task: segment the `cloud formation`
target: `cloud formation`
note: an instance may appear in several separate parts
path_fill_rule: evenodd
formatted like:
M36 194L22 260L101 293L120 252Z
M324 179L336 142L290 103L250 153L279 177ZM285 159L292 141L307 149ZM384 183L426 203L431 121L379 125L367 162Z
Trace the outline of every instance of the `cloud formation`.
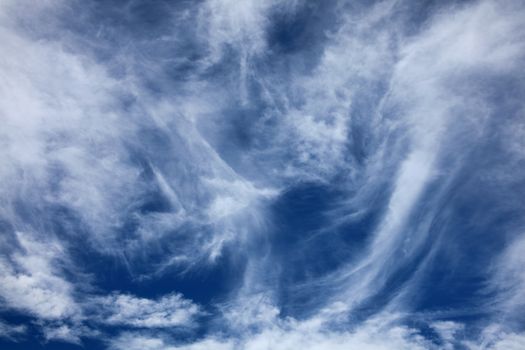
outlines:
M17 232L17 238L22 251L10 255L11 264L4 258L0 264L0 296L9 307L29 312L42 319L65 319L77 317L79 311L72 295L74 287L65 279L61 275L59 269L55 266L62 253L59 245L41 243L33 240L26 235Z
M525 171L524 117L525 7L518 1L420 2L413 1L249 1L213 0L174 3L133 0L97 2L44 1L34 5L24 0L0 3L0 126L0 347L15 342L52 348L57 341L97 349L455 349L518 349L524 340L525 278L523 272Z
M103 297L98 303L99 306L102 310L101 321L110 325L122 325L143 328L160 328L182 326L191 326L193 319L200 311L198 306L176 294L164 296L157 300L153 300L134 297L130 295L117 295Z

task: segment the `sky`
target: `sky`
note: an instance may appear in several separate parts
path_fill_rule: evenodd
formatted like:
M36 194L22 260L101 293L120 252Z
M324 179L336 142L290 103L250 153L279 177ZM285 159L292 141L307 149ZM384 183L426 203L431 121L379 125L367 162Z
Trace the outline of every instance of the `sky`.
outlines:
M525 350L525 3L519 0L385 0L381 1L349 0L0 0L0 349L216 350L315 350L450 349Z

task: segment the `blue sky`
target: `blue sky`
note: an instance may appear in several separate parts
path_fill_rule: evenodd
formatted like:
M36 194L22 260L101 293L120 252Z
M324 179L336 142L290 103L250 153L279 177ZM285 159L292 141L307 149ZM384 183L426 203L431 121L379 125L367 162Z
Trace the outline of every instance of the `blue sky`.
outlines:
M381 1L215 0L184 1L94 0L3 0L0 7L0 349L196 350L201 349L525 349L525 118L525 5L519 1Z

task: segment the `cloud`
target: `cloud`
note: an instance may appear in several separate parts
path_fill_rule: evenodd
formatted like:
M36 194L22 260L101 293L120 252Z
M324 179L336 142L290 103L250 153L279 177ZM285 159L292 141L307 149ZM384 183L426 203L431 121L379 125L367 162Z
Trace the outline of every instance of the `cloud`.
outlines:
M17 310L35 317L37 320L36 324L41 326L45 341L57 340L81 344L81 338L95 336L99 334L96 330L86 326L85 321L89 320L112 326L142 328L192 327L195 323L195 318L202 314L200 307L178 294L165 295L157 300L141 298L126 294L113 294L108 296L84 295L85 301L76 300L80 291L76 291L74 285L64 278L60 267L66 259L64 250L58 243L37 241L34 236L18 233L17 238L21 250L11 254L9 259L5 258L0 261L0 296L5 308ZM1 323L3 337L14 338L25 331L25 326L9 326Z
M192 344L179 346L171 345L170 341L153 335L130 333L123 333L111 342L110 349L118 350L122 349L137 350L202 350L207 349L228 350L232 348L230 343L221 342L220 340L208 339Z
M93 228L92 238L94 243L109 237L110 228L119 219L118 215L124 202L116 200L117 194L124 201L131 201L135 192L129 189L139 172L128 165L124 158L120 136L126 128L117 123L117 116L113 113L119 89L116 82L111 80L102 69L85 57L77 56L65 51L61 43L51 40L35 41L14 25L1 27L0 34L4 43L4 58L0 67L6 83L2 88L0 102L4 125L0 137L4 146L0 154L3 166L1 191L3 197L11 199L3 205L2 213L6 220L14 223L27 221L26 217L17 217L11 203L20 197L26 206L43 210L63 206L77 212L87 226ZM45 223L35 223L34 231L40 231ZM40 17L36 16L35 23L39 23Z
M21 249L11 254L10 259L3 257L0 261L0 297L6 307L23 311L45 320L66 319L73 319L81 317L81 311L73 298L74 286L62 276L60 269L60 261L63 257L63 251L60 245L52 242L46 243L37 241L33 236L22 233L17 233L17 239Z
M499 320L503 319L513 327L519 326L523 319L523 311L525 311L525 301L523 298L525 291L525 273L522 268L525 261L525 236L522 234L514 238L509 245L495 261L491 269L491 277L488 291L494 293L498 296L493 301L494 313L495 319Z
M115 349L296 349L397 349L453 348L457 345L494 349L517 346L523 337L516 326L522 319L524 281L521 236L504 241L505 251L492 267L488 291L497 296L487 302L494 327L475 324L483 330L478 339L463 340L469 325L432 316L422 321L436 339L405 322L417 316L413 299L436 253L452 246L447 240L444 207L452 211L458 177L472 152L493 134L501 134L506 166L476 173L503 188L518 187L523 177L523 125L514 120L497 121L510 108L516 120L524 113L519 93L512 106L501 106L493 92L503 81L519 80L525 54L523 21L525 9L517 2L481 1L455 6L443 5L421 24L412 23L409 1L383 1L369 7L338 1L319 26L324 43L292 52L278 52L270 32L278 19L301 28L304 12L312 8L298 2L209 0L190 5L185 11L165 5L170 23L157 28L162 35L147 39L127 29L149 16L136 0L122 7L89 7L74 25L62 16L80 5L46 1L25 11L26 2L4 1L0 6L0 40L2 44L0 99L0 299L4 309L28 315L47 341L58 340L81 344L82 338L101 336ZM223 298L202 306L176 291L150 299L137 293L103 290L99 275L78 251L124 265L130 276L118 277L145 284L170 272L228 269L221 257L245 273ZM294 193L297 184L326 186L341 194L318 216L329 221L313 233L297 224L298 239L313 236L321 239L305 239L284 253L289 260L276 258L274 236L280 222L272 222L274 205L283 193ZM284 265L340 234L340 259L317 276L307 269L324 263L311 258L296 269L306 276L297 284ZM178 328L196 329L203 315L210 316L212 326L189 344L173 337ZM296 316L283 295L312 296L303 317ZM0 323L0 336L15 339L27 328ZM515 213L524 205L510 194L506 203L495 203ZM112 27L97 16L98 11L123 19ZM505 235L511 236L520 220L508 220ZM375 215L371 223L359 221L371 212ZM363 243L352 241L354 235L364 234ZM446 268L463 269L453 261Z
M16 341L27 332L27 327L24 325L14 325L6 323L0 320L0 338L4 338L12 341Z
M47 323L41 324L41 328L44 338L45 342L53 341L57 341L69 343L78 345L82 345L82 338L93 337L99 335L99 333L88 328L78 324L70 325L59 322L54 323Z
M436 321L427 325L437 332L439 339L429 338L417 328L411 328L402 324L403 315L389 314L378 315L350 328L341 327L340 317L344 317L344 310L325 309L316 316L302 321L291 318L281 319L274 316L265 317L262 323L260 318L253 319L251 327L249 323L236 323L235 337L224 333L209 335L203 339L190 342L180 342L161 334L138 332L124 332L112 340L110 348L115 350L126 349L138 349L153 350L162 349L179 350L214 349L293 349L299 348L310 349L368 349L372 350L393 349L417 350L422 349L452 349L456 348L497 350L502 349L520 349L523 339L523 334L502 331L501 327L493 324L482 329L480 339L473 340L465 337L464 324L451 321ZM264 309L269 305L263 306L259 302L259 306ZM262 327L253 328L254 323ZM258 308L252 301L251 305Z
M88 337L93 335L93 331L81 324L85 318L83 307L77 300L78 290L72 282L64 277L65 272L64 267L69 265L67 254L61 244L57 241L49 240L42 242L40 238L33 234L17 232L16 239L19 247L13 248L14 251L0 259L0 301L3 309L14 311L31 316L34 320L34 325L39 327L46 342L52 340L59 340L77 344L81 344L81 337ZM14 326L0 323L0 335L15 341L26 332L27 327L23 325Z
M478 349L497 350L508 349L517 350L523 347L523 340L525 340L525 334L521 332L516 333L504 331L500 325L494 324L490 324L483 329L478 339L474 341L470 340L464 341L463 344L467 349Z
M208 348L227 349L235 349L240 348L253 350L260 349L293 349L297 348L310 349L343 349L354 348L375 350L386 349L430 349L434 347L415 331L405 327L382 324L383 321L370 321L354 331L343 332L333 331L322 328L322 323L315 320L300 322L293 320L279 322L281 324L273 324L254 333L247 331L239 338L233 339L216 337L212 337L189 344L173 345L169 340L153 335L126 333L115 339L112 344L112 349L137 349L141 347L145 349L204 349Z
M259 199L264 199L271 190L255 186L235 172L208 143L196 128L196 115L210 103L204 99L179 104L180 96L172 100L155 98L141 84L139 76L131 68L128 76L114 77L107 66L100 64L89 49L80 46L73 34L61 37L52 30L40 41L21 29L16 21L26 19L13 2L9 7L16 20L4 22L0 34L4 43L4 58L0 67L6 83L1 91L0 104L4 122L0 137L3 147L0 156L3 166L0 174L3 184L0 188L3 197L12 199L3 206L3 215L8 222L22 222L27 218L17 217L11 201L22 197L25 206L42 210L65 209L81 222L72 224L60 217L51 217L46 224L67 227L66 233L71 237L79 236L81 231L89 231L87 238L94 248L106 254L135 256L144 244L155 246L169 235L176 235L177 229L185 224L200 226L200 233L172 254L196 257L187 263L191 265L207 256L218 257L224 243L239 238L238 231L241 211L256 215ZM44 15L52 17L64 9L58 5L34 11L35 23L40 23ZM166 197L171 208L164 210L144 210L149 201ZM128 68L137 64L132 56L126 58L119 50L113 56ZM122 232L131 225L137 228L132 234ZM122 245L123 235L127 243ZM203 245L197 242L208 241ZM25 106L22 113L19 108Z
M237 87L238 95L237 99L244 105L248 104L249 92L248 82L253 76L255 70L254 59L266 53L267 49L267 28L270 24L269 16L274 12L292 13L297 5L295 0L288 2L277 0L272 0L263 2L250 0L240 3L229 0L207 0L199 9L199 13L197 17L198 29L198 36L205 41L208 52L205 62L205 67L216 64L233 48L237 57L238 61L234 71L238 72Z
M101 297L96 300L95 306L101 314L98 316L101 322L109 325L118 326L127 326L141 328L161 328L184 327L190 327L194 324L195 320L202 312L198 306L190 301L185 299L179 294L166 295L156 300L141 298L125 294L114 294L109 296Z
M345 300L350 310L362 303L384 287L389 278L421 253L424 245L430 238L426 219L431 220L437 213L433 207L447 191L450 182L442 177L445 173L450 180L458 169L453 167L469 149L465 144L475 145L494 112L477 90L470 89L471 80L475 76L483 76L489 69L495 77L503 78L515 68L523 58L523 37L515 33L522 33L517 13L523 13L523 7L498 7L492 2L480 2L455 9L447 8L444 15L432 17L422 31L410 39L395 39L396 31L379 21L380 33L388 37L388 33L392 33L392 38L399 46L397 61L388 61L388 55L378 55L391 65L388 89L378 105L377 113L381 115L383 125L390 125L381 137L396 140L392 143L383 142L377 150L376 163L370 164L370 169L390 174L388 170L392 165L396 170L391 182L392 187L385 212L363 257L340 269L331 280L340 290L342 281L348 288L342 295L335 295L334 300ZM425 197L426 213L415 222L410 218L418 208L430 185L435 185L433 198ZM457 134L451 130L461 130L462 139L453 139ZM333 61L346 60L345 56L334 56ZM418 287L414 284L408 283L406 289ZM395 309L406 305L390 305ZM374 187L373 182L365 185ZM357 190L367 190L364 186Z

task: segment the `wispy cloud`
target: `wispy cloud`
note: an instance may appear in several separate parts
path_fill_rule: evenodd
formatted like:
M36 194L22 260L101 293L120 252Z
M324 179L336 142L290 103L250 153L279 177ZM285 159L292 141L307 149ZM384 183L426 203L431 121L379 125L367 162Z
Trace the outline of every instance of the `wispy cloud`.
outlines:
M124 326L128 326L142 328L169 328L178 326L187 327L191 326L194 322L194 318L199 315L201 311L198 306L187 300L178 294L164 296L156 300L135 297L130 295L120 294L116 294L96 299L95 308L100 309L100 321L109 325Z
M20 251L15 252L8 258L3 258L0 263L0 297L7 302L8 307L26 311L42 319L63 319L76 318L82 315L73 298L74 289L73 285L63 277L59 267L63 252L60 245L40 242L26 234L18 233L17 238L21 247Z
M27 327L23 325L13 325L5 323L2 321L0 321L0 338L6 338L13 341L16 341L22 337L26 333L27 329Z
M517 1L446 2L423 6L410 1L348 2L252 1L208 0L194 3L150 4L132 0L121 4L45 1L28 7L29 2L5 1L0 4L0 78L0 312L27 316L46 342L56 340L79 344L98 337L112 349L346 349L513 348L523 341L522 329L524 301L522 192L524 175L523 66L525 59L525 8ZM452 301L441 310L447 296L434 296L435 303L424 304L421 290L437 287L452 275L462 280L455 285L471 313L484 313L486 320L468 321ZM0 337L17 341L28 335L27 324L0 320ZM193 335L179 340L176 333L183 330ZM235 282L214 280L233 274ZM316 35L300 34L306 26Z

